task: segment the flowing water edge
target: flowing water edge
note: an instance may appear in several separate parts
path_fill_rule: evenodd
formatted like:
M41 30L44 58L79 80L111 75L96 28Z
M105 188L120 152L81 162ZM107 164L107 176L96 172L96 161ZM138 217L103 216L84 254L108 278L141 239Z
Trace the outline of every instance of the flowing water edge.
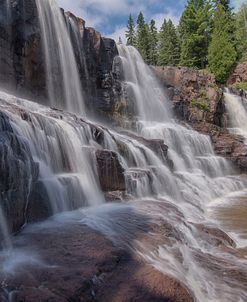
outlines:
M52 268L57 264L46 262L38 249L40 243L32 244L33 234L54 234L58 238L64 228L75 225L88 227L103 234L115 244L127 249L153 266L159 271L180 281L197 301L243 302L247 300L247 179L245 175L239 175L227 160L215 154L210 138L178 123L174 118L169 100L150 69L144 62L135 48L122 45L118 46L119 55L115 59L115 64L121 65L124 80L122 85L130 101L135 104L137 115L135 129L114 129L88 119L85 112L81 87L73 50L65 23L56 2L52 0L37 1L37 5L46 62L47 85L49 90L49 106L63 109L64 111L52 108L0 91L0 109L17 138L29 168L28 174L32 175L32 162L38 163L40 170L38 182L44 187L47 194L47 202L54 216L43 223L26 226L20 234L13 236L9 234L7 218L0 207L0 228L4 243L4 247L0 254L1 282L13 275L26 275L39 268ZM127 202L107 204L100 186L96 163L95 154L98 149L115 151L125 171L126 190L133 200ZM226 104L231 124L231 130L247 139L247 100L236 97L226 92ZM140 141L138 137L164 140L168 148L168 156L173 165L162 158ZM6 291L2 297L2 301L15 301L11 291L6 285ZM73 30L76 38L78 28L68 16L67 23ZM11 153L1 159L1 166L5 166ZM95 134L96 129L104 137L99 141ZM241 123L234 117L241 116ZM229 237L219 230L220 227Z

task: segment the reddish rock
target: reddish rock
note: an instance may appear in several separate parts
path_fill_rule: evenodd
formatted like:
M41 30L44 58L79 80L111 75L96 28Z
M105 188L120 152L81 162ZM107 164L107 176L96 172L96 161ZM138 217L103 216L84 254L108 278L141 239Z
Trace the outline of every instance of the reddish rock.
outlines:
M247 171L247 145L244 143L243 138L238 135L230 134L227 129L221 128L215 125L208 123L198 123L196 124L192 124L193 128L198 131L202 133L206 134L210 136L216 153L219 155L224 157L230 160L240 171L245 172Z
M96 153L96 158L99 178L101 187L103 191L125 191L126 187L125 182L124 169L121 164L118 157L117 153L107 150L97 150Z
M221 110L221 94L216 84L215 78L213 75L204 73L203 71L195 70L185 67L160 67L158 66L153 68L153 70L164 86L168 87L168 93L173 102L175 114L180 118L184 119L190 122L200 122L205 121L221 125L221 121L218 117Z
M164 302L168 301L177 302L192 302L193 300L186 288L173 278L164 275L140 259L137 258L127 251L112 244L107 238L95 231L85 226L63 224L63 227L52 227L51 231L45 232L41 230L30 234L24 235L24 240L28 240L30 249L34 252L38 252L47 265L23 266L16 275L8 275L2 274L0 277L0 295L1 301L5 301L9 292L11 292L12 302L35 302L33 301L45 302L49 301L56 302L74 301L75 302L128 302L132 301L141 302Z
M230 76L227 82L228 85L232 85L239 82L247 82L247 63L241 63L237 65L233 72Z

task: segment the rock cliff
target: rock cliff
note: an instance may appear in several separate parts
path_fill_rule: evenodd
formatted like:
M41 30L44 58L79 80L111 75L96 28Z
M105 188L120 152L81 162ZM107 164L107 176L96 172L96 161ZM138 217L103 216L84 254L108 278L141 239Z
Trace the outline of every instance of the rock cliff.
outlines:
M42 49L40 28L35 0L31 0L23 1L20 0L11 2L12 8L10 16L5 13L4 1L0 1L0 86L12 90L16 91L18 95L28 97L40 102L45 103L47 96L47 91L45 75L45 60ZM114 40L104 38L96 31L92 28L86 28L84 20L76 17L73 14L62 11L64 18L71 19L78 25L80 36L76 37L69 22L67 22L68 29L73 44L80 75L81 82L86 96L85 101L90 114L106 120L113 122L118 110L121 99L121 85L118 79L118 76L113 69L113 62L115 57L118 53Z
M247 172L247 149L242 138L238 135L230 134L227 128L229 126L228 117L225 106L223 90L217 86L214 76L200 71L184 67L161 67L153 67L153 71L159 79L173 103L173 108L177 118L187 123L196 130L210 136L214 145L216 153L232 161L235 166L243 172ZM243 91L231 88L232 93L242 96L246 96Z

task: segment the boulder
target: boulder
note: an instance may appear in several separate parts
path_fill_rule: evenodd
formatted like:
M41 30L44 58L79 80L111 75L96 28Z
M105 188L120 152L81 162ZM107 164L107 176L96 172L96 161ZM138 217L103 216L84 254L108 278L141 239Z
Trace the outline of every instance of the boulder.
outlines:
M111 191L125 191L126 189L125 178L124 173L125 171L120 162L117 153L107 150L97 150L96 153L96 160L99 178L101 188L104 192Z

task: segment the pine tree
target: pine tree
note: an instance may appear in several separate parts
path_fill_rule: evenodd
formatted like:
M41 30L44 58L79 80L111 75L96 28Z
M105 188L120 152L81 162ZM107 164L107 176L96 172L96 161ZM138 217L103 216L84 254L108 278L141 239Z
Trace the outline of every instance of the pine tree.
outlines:
M181 59L180 61L181 65L192 67L203 68L207 65L207 52L210 40L210 35L212 23L212 6L208 0L189 0L180 20L179 28L180 38L182 42L181 45Z
M158 64L163 66L165 65L176 66L179 64L180 56L180 50L178 38L177 34L176 29L171 20L166 21L166 19L165 19L161 28L159 37L160 43L160 47L158 60Z
M136 42L136 46L143 58L148 64L150 59L150 57L149 59L150 53L150 45L149 32L149 28L148 24L145 23L144 17L142 12L140 12L138 16L137 23L137 29Z
M128 21L126 35L125 33L127 41L127 45L130 45L135 46L136 44L136 39L135 26L134 21L131 15L129 15Z
M225 9L225 8L222 4L218 4L215 13L214 12L213 29L212 40L209 47L208 56L209 67L212 73L216 76L216 80L222 83L226 81L229 74L232 68L236 61L237 54L235 50L231 35L231 30L229 22L229 11Z
M238 59L241 59L247 52L247 5L245 4L246 5L242 5L241 9L238 11L235 17L235 27L236 29L235 34L236 48L238 56Z
M149 32L149 53L149 64L154 65L158 64L157 63L158 55L158 34L157 29L155 25L155 21L153 19L150 21Z

